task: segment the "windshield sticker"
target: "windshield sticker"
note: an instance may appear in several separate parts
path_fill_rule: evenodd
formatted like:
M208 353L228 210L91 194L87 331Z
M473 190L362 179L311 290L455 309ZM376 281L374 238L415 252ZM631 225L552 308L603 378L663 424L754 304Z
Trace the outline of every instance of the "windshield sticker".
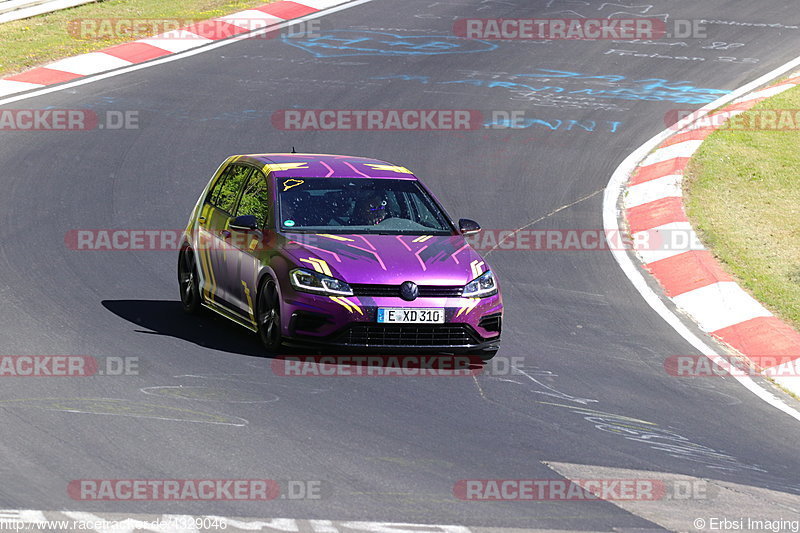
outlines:
M288 220L284 221L283 225L287 227L292 227L295 225L295 221L291 220Z

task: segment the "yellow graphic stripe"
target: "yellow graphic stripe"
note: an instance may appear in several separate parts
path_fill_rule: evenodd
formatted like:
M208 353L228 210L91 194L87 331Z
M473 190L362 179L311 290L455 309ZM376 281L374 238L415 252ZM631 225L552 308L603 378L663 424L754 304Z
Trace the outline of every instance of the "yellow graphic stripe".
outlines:
M424 236L420 236L412 240L412 242L425 242L433 237L431 236L433 235L422 235Z
M244 292L248 305L248 312L251 320L255 325L255 318L253 308L253 304L249 288L243 279L241 282L244 288Z
M349 302L346 303L342 301L339 297L330 296L330 299L335 302L341 305L347 309L347 311L352 313L352 310L349 304Z
M283 171L287 170L302 169L308 168L308 162L294 162L292 163L279 163L265 164L263 168L265 171L270 172Z
M314 258L310 258L306 259L300 259L300 261L310 264L316 272L324 274L328 276L332 276L332 273L326 261L320 259Z
M350 301L343 297L330 296L330 299L346 308L350 312L356 312L363 316L364 314L360 307L356 304Z
M382 170L399 173L410 174L414 174L410 170L405 167L401 166L397 166L380 164L376 164L366 163L366 166L370 167L376 170Z
M200 267L204 275L208 282L204 284L203 289L206 299L211 299L211 294L209 288L210 281L209 268L206 262L205 252L202 247L198 252L197 256L200 262ZM202 239L200 242L200 246L203 247Z
M205 271L208 275L208 281L210 285L205 287L206 297L212 301L215 301L216 291L216 282L215 277L211 263L210 247L215 245L210 238L207 243L200 242L201 248L199 253L201 261ZM209 223L213 211L213 207L206 205L203 211L203 215L206 219Z
M480 300L479 298L471 298L469 303L466 304L460 308L455 317L461 316L462 312L466 316L470 312L477 306Z
M211 277L210 272L209 274L210 269L207 263L205 254L205 250L201 249L198 254L203 272L206 279L206 283L204 285L203 290L205 294L205 298L212 301L212 297L210 289Z
M210 297L212 301L215 301L217 288L216 277L213 268L212 262L212 258L210 253L210 249L206 249L204 252L206 256L206 262L209 276L210 286Z
M354 242L354 239L351 239L346 237L330 234L316 234L316 235L339 241Z

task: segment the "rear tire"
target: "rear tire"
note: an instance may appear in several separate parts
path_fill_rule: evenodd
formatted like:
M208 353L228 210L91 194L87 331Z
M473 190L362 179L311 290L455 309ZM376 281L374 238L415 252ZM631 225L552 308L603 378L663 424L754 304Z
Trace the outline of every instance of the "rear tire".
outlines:
M257 328L260 339L266 350L271 353L277 353L282 344L282 327L279 297L276 282L271 278L267 278L259 292L257 310Z
M201 309L201 297L199 287L199 282L194 253L191 249L187 247L181 250L179 258L178 273L179 284L182 306L185 313L192 314L198 314Z

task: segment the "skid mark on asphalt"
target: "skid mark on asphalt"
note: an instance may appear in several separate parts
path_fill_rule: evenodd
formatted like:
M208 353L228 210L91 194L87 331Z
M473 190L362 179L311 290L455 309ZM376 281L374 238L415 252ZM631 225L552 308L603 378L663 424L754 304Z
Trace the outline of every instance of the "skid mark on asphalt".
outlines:
M665 22L669 19L670 15L667 13L651 14L651 12L656 6L652 4L629 3L624 3L624 0L618 0L615 2L604 2L595 10L590 2L579 0L550 0L547 4L547 8L557 8L562 7L566 8L565 10L546 13L544 15L567 15L571 17L584 18L600 17L609 19L616 18L639 18L643 17L659 19ZM575 6L575 9L569 9L567 8ZM589 13L588 17L582 13ZM580 12L575 10L580 9ZM596 12L603 12L599 14Z
M230 381L241 383L253 384L284 388L293 392L297 392L307 394L317 394L331 391L331 387L308 387L294 382L290 385L272 381L254 380L252 374L188 374L172 376L176 379L189 378Z
M550 385L543 383L542 378L556 378L559 376L551 371L543 370L531 370L527 372L518 367L514 367L514 374L527 378L528 382L521 378L517 379L499 378L488 378L501 382L511 383L525 386L529 386L528 381L532 382L536 387L528 391L535 394L540 394L566 401L572 402L582 405L587 405L593 403L599 403L598 400L573 396L563 392ZM494 404L499 404L487 396L476 375L472 375L473 379L482 398L487 401Z
M520 369L516 370L544 390L539 390L533 389L530 391L537 394L541 394L568 401L574 402L579 404L586 405L592 403L598 403L598 400L572 396L564 393L544 383L532 375ZM538 371L538 377L549 377L554 378L558 376L550 371Z
M71 413L129 417L171 421L215 424L235 426L246 426L249 422L242 418L195 410L150 404L126 399L104 398L32 398L28 399L4 400L0 402L0 406L5 406L19 408L32 408L50 411L57 411Z
M176 385L174 386L164 386L146 387L139 390L145 394L163 397L200 401L235 403L270 403L279 401L280 397L271 393L257 393L235 389L216 388L201 386L190 386Z

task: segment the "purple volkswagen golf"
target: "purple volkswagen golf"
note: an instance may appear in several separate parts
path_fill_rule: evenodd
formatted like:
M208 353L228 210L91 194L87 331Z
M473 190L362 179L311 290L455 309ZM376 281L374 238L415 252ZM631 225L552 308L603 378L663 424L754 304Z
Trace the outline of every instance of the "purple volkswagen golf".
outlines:
M500 338L503 308L497 279L485 261L466 243L464 235L480 231L479 224L465 218L454 224L433 196L408 169L378 160L348 156L292 153L231 156L220 166L198 200L183 237L178 268L181 298L184 309L192 314L205 307L257 333L268 351L274 353L283 345L392 351L421 351L476 354L488 360L496 353Z

